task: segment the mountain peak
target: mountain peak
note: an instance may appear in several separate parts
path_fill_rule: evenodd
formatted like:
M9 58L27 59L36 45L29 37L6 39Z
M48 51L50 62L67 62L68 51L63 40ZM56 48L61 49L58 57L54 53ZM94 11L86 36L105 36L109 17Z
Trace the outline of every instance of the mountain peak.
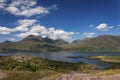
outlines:
M55 44L68 44L68 42L67 42L62 39L57 39L56 41L55 39Z
M28 36L21 41L29 41L40 42L44 42L41 36L30 35Z
M8 41L4 41L3 43L11 43L13 41L6 40Z
M48 43L54 44L54 40L48 37L46 37L42 39L44 40L44 41Z

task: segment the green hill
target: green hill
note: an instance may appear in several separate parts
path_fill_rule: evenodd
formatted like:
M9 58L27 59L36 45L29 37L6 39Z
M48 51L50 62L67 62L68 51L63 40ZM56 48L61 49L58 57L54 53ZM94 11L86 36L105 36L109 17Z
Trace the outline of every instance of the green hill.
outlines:
M64 45L60 46L64 48L64 50L80 51L87 52L120 52L120 36L105 35L100 35L102 36L99 36L95 38L91 38L82 40L78 40L74 41L73 42L72 44Z
M57 45L48 43L43 40L44 39L39 36L35 36L31 35L18 42L8 42L10 43L6 42L8 43L5 42L0 44L0 51L3 52L9 52L12 51L10 52L17 51L52 51L61 50Z
M74 51L89 52L120 52L120 36L104 35L99 36L95 38L89 38L81 40L80 39L78 40L72 41L74 42L70 44L61 39L55 40L51 39L47 37L48 38L43 38L39 36L35 36L31 35L27 37L20 41L16 42L4 41L6 42L0 43L0 52L21 51Z

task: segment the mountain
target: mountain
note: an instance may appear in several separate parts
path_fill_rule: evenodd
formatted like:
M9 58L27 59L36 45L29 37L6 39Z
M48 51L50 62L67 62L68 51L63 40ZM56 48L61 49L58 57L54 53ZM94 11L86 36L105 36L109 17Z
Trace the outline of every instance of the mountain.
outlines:
M88 38L84 39L78 39L73 41L72 44L82 44L90 39Z
M54 40L55 44L61 45L66 44L70 44L62 39L56 39L58 40Z
M6 41L2 43L0 43L0 52L8 52L12 51L10 52L17 51L74 51L89 52L120 52L120 36L105 35L101 35L95 38L89 38L80 40L80 39L74 41L70 44L67 42L61 39L55 40L52 39L47 37L45 38L40 37L42 36L35 36L32 35L28 36L22 40L17 42L14 42Z
M7 43L0 43L0 52L8 52L12 51L10 52L17 51L53 51L60 50L62 49L55 44L52 44L45 41L44 38L43 38L39 36L36 36L30 35L28 36L22 40L17 42Z
M22 40L23 42L26 41L39 42L44 42L43 38L40 36L28 35L30 36L28 36Z
M72 44L64 45L60 46L64 48L64 50L80 51L85 52L120 52L120 36L105 35L101 35L95 38L91 38L82 40L77 40L73 41L73 43Z
M12 41L6 40L8 41L4 41L3 43L12 43Z
M52 44L55 44L57 45L60 44L58 45L67 44L69 43L67 42L62 39L60 39L54 40L48 37L44 38L43 38L45 42Z
M55 44L54 40L48 37L42 39L44 40L44 41L51 44Z

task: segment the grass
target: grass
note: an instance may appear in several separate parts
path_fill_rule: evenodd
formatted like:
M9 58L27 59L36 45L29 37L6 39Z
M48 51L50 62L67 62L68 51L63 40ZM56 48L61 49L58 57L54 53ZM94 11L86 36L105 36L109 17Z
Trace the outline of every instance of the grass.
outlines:
M87 72L93 69L97 69L97 67L95 66L89 65L82 63L72 63L64 62L56 61L52 61L40 58L34 57L28 57L21 55L15 55L17 56L4 57L0 57L0 68L2 71L6 71L6 72L8 75L6 79L4 80L36 80L38 79L43 80L43 79L48 77L53 79L61 75L61 74L68 73L73 72L71 71L78 72L76 71L81 72Z
M120 56L93 56L90 58L99 59L106 62L120 62Z
M104 76L111 75L120 73L120 69L111 69L109 70L99 71L99 74L97 75Z
M108 70L116 70L116 69L120 70L120 56L91 56L93 57L89 57L95 59L99 59L105 62L110 64L111 66L105 69Z
M95 74L102 76L110 75L120 73L120 62L106 62L112 64L112 66L104 70L98 70L96 66L92 66L87 64L81 63L72 63L56 61L50 61L45 59L34 57L27 57L23 55L14 55L16 56L4 57L0 57L0 68L3 72L7 73L7 78L3 80L40 80L38 79L43 80L47 78L54 79L63 74L68 73L75 72L79 72L88 73L92 75L97 75ZM91 58L101 59L116 60L116 59L119 60L119 57L117 56L113 57L109 56L95 56Z
M39 80L37 79L44 80L45 78L49 78L54 79L62 74L54 71L48 70L44 70L42 71L35 72L27 71L5 71L7 74L7 78L2 80Z

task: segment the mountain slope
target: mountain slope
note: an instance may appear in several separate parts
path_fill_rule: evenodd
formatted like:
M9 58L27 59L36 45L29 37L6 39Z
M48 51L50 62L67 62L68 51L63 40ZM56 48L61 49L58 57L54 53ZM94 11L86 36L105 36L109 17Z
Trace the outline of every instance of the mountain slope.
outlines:
M88 39L75 41L71 44L67 45L63 45L60 47L64 47L64 50L71 50L78 51L93 52L120 52L120 36L105 35L102 35L95 38L92 38Z
M74 51L89 52L120 52L120 36L104 35L99 36L95 38L91 38L87 39L89 38L86 39L73 41L73 43L69 44L63 40L62 39L54 40L53 40L49 38L43 38L39 36L35 36L31 35L27 37L20 41L16 42L7 42L9 41L1 43L0 44L0 52L4 52L17 51Z
M43 38L45 42L52 44L60 45L64 44L68 44L68 42L67 42L62 39L60 39L54 40L48 37L44 38Z
M39 42L45 42L41 36L38 36L30 35L28 36L22 40L20 41L24 41L22 42L26 41Z
M0 43L0 51L2 52L17 51L52 51L61 50L58 46L54 44L50 44L44 41L44 39L39 36L35 36L31 35L18 42L6 43Z

